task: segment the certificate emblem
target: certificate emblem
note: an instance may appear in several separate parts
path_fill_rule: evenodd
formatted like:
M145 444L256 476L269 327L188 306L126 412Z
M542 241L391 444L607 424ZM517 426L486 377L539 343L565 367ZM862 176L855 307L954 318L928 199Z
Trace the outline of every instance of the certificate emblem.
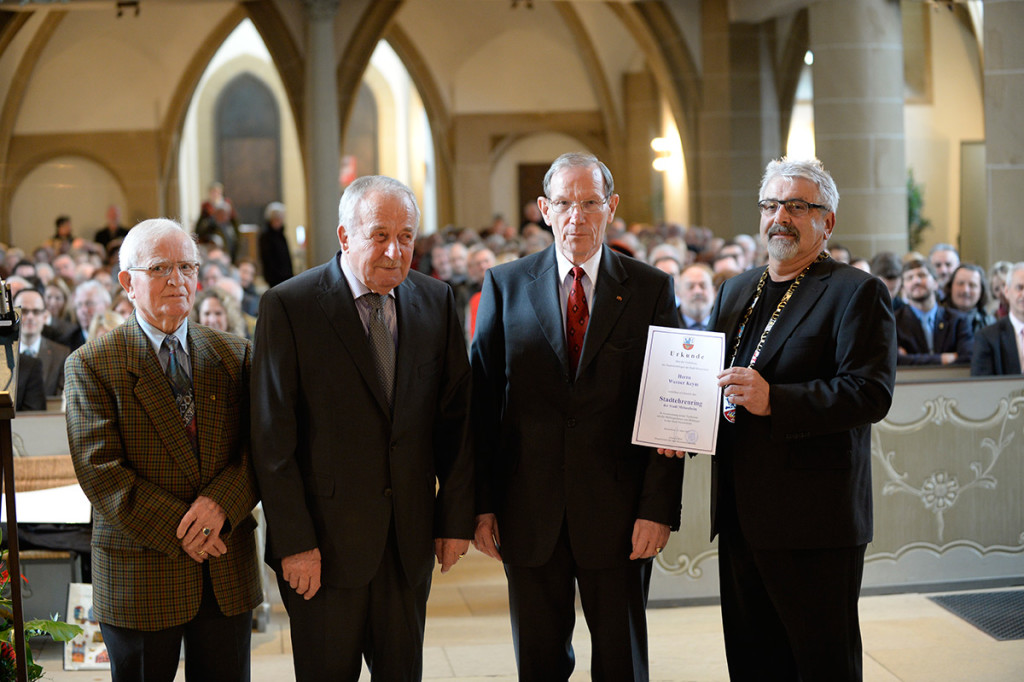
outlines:
M694 339L691 337L684 337L683 342L683 348L688 351L692 350L694 347Z

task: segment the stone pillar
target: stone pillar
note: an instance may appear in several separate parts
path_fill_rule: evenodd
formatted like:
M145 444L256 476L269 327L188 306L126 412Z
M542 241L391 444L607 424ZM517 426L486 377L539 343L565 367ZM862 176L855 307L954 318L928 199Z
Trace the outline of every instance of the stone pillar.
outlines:
M757 234L759 218L755 204L760 178L767 161L781 154L778 130L778 112L771 75L765 65L770 64L764 42L763 26L747 23L729 23L727 2L705 1L702 6L703 78L697 137L700 141L696 166L699 178L696 203L698 211L697 223L711 229L716 235L727 239L742 233Z
M985 160L988 198L987 237L988 252L979 263L986 267L997 260L1024 261L1024 232L1019 225L1024 214L1024 128L1021 124L1021 113L1024 109L1024 46L1019 38L1024 30L1024 0L986 0L984 4L984 102L986 141Z
M337 233L340 190L340 119L337 88L334 31L334 20L339 7L339 0L304 0L307 18L306 82L306 145L309 203L308 248L312 265L325 262L335 254L339 247Z
M617 215L632 223L652 223L663 217L663 198L654 183L656 171L652 169L653 154L650 145L652 139L660 134L660 105L654 80L648 72L623 75L623 94L625 115L624 140L620 156L624 163L620 169L613 169L617 191L621 197Z
M848 247L855 255L868 257L884 249L901 254L907 250L907 210L904 117L902 26L898 3L887 0L821 0L810 5L810 42L813 53L814 122L816 154L835 179L841 196L833 241Z

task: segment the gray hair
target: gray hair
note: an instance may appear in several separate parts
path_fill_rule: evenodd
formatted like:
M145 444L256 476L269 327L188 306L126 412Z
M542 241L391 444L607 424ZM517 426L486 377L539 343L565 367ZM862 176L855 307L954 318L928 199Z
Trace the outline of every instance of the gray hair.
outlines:
M357 214L359 206L366 195L375 193L379 193L408 201L413 207L415 222L414 232L419 227L421 213L414 194L410 188L398 180L385 176L362 176L353 181L345 190L339 202L339 224L349 230L357 224Z
M559 156L551 165L545 174L543 181L543 190L546 197L550 198L550 189L552 178L560 171L567 168L584 168L597 167L600 171L603 180L604 198L610 197L614 192L614 182L612 174L605 164L592 154L584 152L571 152Z
M934 245L929 252L929 256L941 251L949 251L955 253L959 258L959 253L957 249L953 245L946 243L939 243Z
M1009 269L1005 278L1008 281L1014 272L1024 270L1024 261L1020 262L1017 262L1010 265Z
M96 291L108 307L112 301L110 291L103 284L95 280L87 280L76 286L73 297L73 301L77 303L80 298L90 291Z
M175 233L180 233L192 246L193 258L196 262L200 262L200 254L193 236L186 232L178 222L165 218L157 218L143 221L132 227L124 238L118 253L120 270L126 272L129 268L139 266L142 258L148 255L154 244L166 236Z
M792 160L786 157L769 162L763 176L759 192L759 200L765 199L765 193L767 185L778 176L789 179L798 178L805 179L815 184L818 188L818 197L816 202L826 206L830 212L834 212L838 209L839 193L833 178L818 159L800 160Z

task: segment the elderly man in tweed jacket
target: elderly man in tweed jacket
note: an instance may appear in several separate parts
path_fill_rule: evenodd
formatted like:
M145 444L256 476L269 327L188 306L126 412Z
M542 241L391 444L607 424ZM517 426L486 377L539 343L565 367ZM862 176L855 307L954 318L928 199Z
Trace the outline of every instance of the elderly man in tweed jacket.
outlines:
M120 249L120 282L137 308L126 323L73 353L66 363L67 426L72 456L79 481L94 507L93 556L94 606L111 658L113 680L171 681L175 676L184 637L186 680L249 680L250 610L262 600L252 512L257 496L248 447L248 380L251 348L246 340L186 321L197 285L198 253L194 243L176 222L161 219L142 222L132 229Z

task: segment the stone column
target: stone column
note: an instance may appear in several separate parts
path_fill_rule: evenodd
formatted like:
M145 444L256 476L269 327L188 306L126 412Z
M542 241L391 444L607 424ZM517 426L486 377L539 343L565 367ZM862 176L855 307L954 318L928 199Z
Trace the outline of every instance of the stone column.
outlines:
M338 203L340 196L340 119L337 88L334 31L334 20L339 7L339 0L304 0L307 18L306 83L306 128L307 184L309 196L309 224L307 228L308 245L307 249L312 265L324 262L334 255L339 247L337 236L338 216Z
M810 42L813 55L814 120L816 154L835 179L841 196L833 241L848 247L855 255L868 257L886 249L901 254L907 250L907 210L904 117L902 26L898 3L887 0L821 0L810 5Z
M986 143L985 161L988 191L987 240L988 250L980 264L987 267L991 262L1001 260L1017 261L1024 260L1024 231L1020 226L1024 210L1024 128L1021 124L1021 113L1024 109L1024 46L1019 37L1024 33L1024 0L986 0L984 4L984 100Z

